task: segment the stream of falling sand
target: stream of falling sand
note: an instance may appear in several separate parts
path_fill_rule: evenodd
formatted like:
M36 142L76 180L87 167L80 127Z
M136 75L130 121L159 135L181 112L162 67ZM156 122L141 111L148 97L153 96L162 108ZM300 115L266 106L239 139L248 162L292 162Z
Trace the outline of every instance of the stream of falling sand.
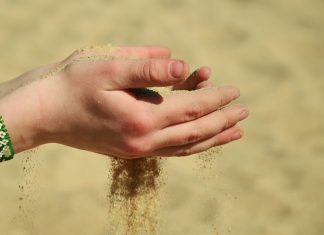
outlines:
M21 160L21 171L22 176L21 181L18 186L18 214L13 219L14 225L18 232L18 234L37 235L38 233L37 225L35 219L36 209L35 203L37 202L39 183L40 171L40 160L36 153L37 150L29 150L23 154L23 158Z
M161 175L161 159L156 157L144 158L129 160L111 158L109 174L111 183L109 191L107 195L110 221L108 229L108 234L123 234L127 235L134 234L156 234L157 228L157 209L159 197L158 190L163 182Z

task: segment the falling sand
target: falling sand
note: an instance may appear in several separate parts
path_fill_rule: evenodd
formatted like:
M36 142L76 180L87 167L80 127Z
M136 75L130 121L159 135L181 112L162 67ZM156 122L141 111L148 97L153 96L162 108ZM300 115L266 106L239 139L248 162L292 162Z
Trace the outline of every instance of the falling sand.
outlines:
M108 45L98 46L92 46L84 47L80 49L77 50L64 60L58 63L46 73L41 76L41 79L44 79L52 77L62 71L68 65L72 63L84 61L89 61L108 60L112 60L116 58L124 58L120 56L118 56L114 53L118 53L119 48L118 47L114 47L109 44Z
M18 202L19 200L18 209L18 214L14 217L12 222L14 223L17 230L21 234L35 235L38 234L37 225L34 219L36 211L36 204L38 196L39 177L40 177L39 173L41 163L39 158L36 153L36 149L24 152L24 158L21 158L22 178L20 183L18 186L19 191Z
M129 160L127 159L111 158L109 165L108 175L110 183L110 188L107 195L108 203L109 223L108 227L109 234L157 234L158 228L158 209L160 197L159 190L164 182L162 163L161 157L152 157L150 158L142 158ZM200 168L199 173L210 179L216 173L212 171L216 159L214 155L218 153L218 148L214 148L197 155L197 164Z
M109 227L109 234L156 234L157 228L157 220L158 190L163 182L163 176L161 179L161 159L156 157L150 158L142 158L130 160L111 158L111 162L109 174L111 181L110 189L108 194L110 222Z

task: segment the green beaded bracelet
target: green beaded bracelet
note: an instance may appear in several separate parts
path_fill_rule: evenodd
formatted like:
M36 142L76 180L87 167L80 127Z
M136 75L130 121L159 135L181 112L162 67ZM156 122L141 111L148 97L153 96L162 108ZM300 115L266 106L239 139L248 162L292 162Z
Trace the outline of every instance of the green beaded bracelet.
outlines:
M4 123L2 116L0 116L0 162L5 161L7 161L12 159L14 155L14 152L10 138Z

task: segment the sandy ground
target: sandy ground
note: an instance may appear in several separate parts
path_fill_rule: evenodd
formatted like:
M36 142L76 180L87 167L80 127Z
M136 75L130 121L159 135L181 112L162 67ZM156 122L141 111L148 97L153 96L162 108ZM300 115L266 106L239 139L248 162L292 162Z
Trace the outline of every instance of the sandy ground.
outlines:
M85 45L110 43L124 45L161 44L172 48L174 57L187 60L193 68L202 65L209 65L214 71L213 78L216 84L235 84L243 90L240 102L248 105L252 115L245 124L246 136L244 140L224 147L221 154L215 156L215 160L209 170L201 170L197 158L168 159L165 163L166 184L162 191L162 203L158 212L161 219L160 234L228 234L251 235L324 235L324 112L324 2L320 0L204 0L200 1L190 0L139 1L123 0L80 1L64 0L48 1L0 0L0 75L2 81L10 79L33 67L54 62L63 58L75 49ZM12 161L0 164L0 234L107 234L108 213L105 198L107 187L107 159L98 155L57 145L49 145L40 148L35 152L20 154ZM28 156L32 158L28 175L22 173L23 162ZM20 184L25 185L24 191L18 188ZM23 207L25 214L18 209L19 205Z

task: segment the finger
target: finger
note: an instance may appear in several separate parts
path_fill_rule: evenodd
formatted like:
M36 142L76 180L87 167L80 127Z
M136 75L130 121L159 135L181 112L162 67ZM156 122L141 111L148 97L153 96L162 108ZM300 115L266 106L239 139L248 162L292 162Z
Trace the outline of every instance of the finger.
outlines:
M189 66L185 62L180 60L160 59L143 59L129 60L118 60L98 62L95 65L98 72L109 85L109 87L113 87L116 89L142 88L149 87L156 87L169 86L183 81L187 75L189 70Z
M228 129L222 132L217 135L210 138L209 139L194 143L181 146L175 146L163 148L155 151L152 155L159 156L187 156L205 151L213 147L220 146L239 139L243 137L243 131L239 128L235 126L233 127Z
M151 46L135 47L122 47L100 46L96 46L92 47L87 47L79 49L75 51L65 59L61 62L67 62L75 60L79 60L85 58L103 58L107 57L108 58L112 57L119 58L130 58L134 59L139 58L145 59L154 58L166 58L164 59L170 58L171 54L171 49L164 47Z
M214 87L215 86L212 81L208 80L206 81L204 81L198 84L197 83L196 89L200 89L210 87Z
M175 84L177 85L173 86L173 90L195 90L197 87L197 85L209 79L211 75L211 71L210 68L206 67L201 67L193 72L184 82L180 84Z
M156 148L160 148L174 146L179 146L197 142L210 138L235 125L240 121L244 120L248 115L248 111L245 107L240 105L233 106L227 107L221 110L216 111L198 119L193 121L179 124L168 127L156 132L156 133L152 140L155 144Z
M235 87L230 86L220 87L222 88L211 87L184 93L176 94L164 98L163 102L159 105L153 110L162 128L180 123L191 121L199 118L217 110L225 105L238 98L240 94L239 90Z
M143 47L121 47L113 54L119 57L124 57L138 59L140 58L145 59L154 58L167 59L171 57L171 51L170 49L165 47L151 46L145 46Z

